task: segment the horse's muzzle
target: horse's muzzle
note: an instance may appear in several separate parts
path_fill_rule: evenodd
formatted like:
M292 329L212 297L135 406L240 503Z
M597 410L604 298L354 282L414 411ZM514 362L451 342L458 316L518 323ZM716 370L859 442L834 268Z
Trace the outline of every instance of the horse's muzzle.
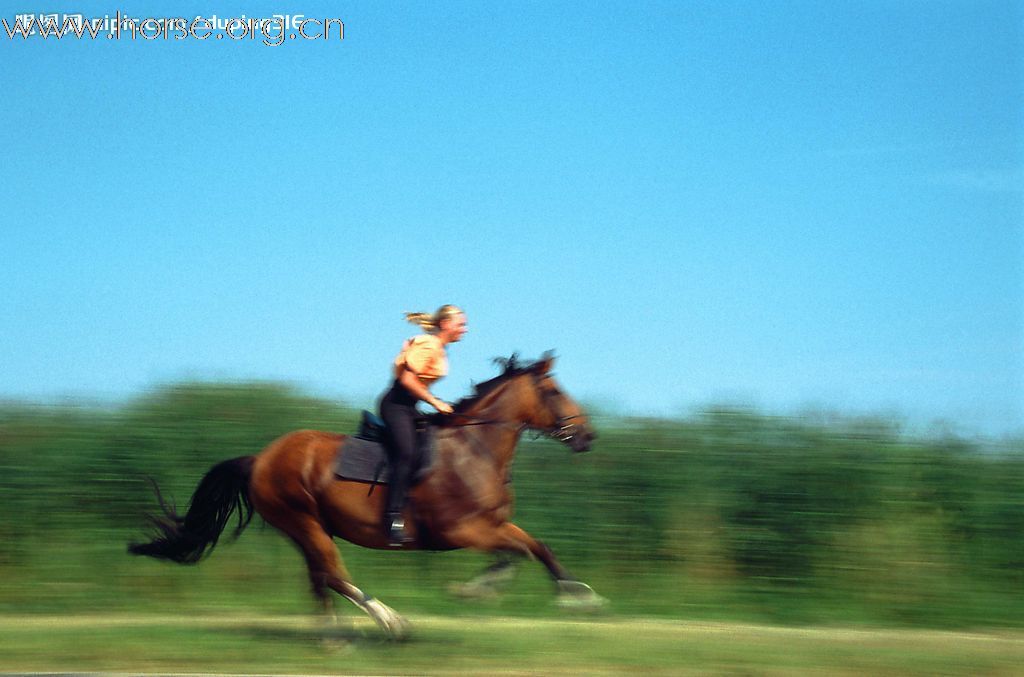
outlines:
M572 450L577 453L587 452L591 450L593 441L596 439L596 435L590 431L585 429L577 432L569 441L569 445Z

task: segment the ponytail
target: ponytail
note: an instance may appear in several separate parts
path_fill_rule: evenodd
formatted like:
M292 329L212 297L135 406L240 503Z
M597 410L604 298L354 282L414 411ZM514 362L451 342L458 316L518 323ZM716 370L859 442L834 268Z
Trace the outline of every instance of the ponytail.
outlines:
M432 315L420 312L414 313L406 312L405 317L406 321L415 324L419 325L422 329L428 333L433 333L437 331L437 326Z
M455 305L447 304L438 309L433 315L426 313L418 312L414 313L408 312L405 313L405 318L407 322L418 325L426 332L432 334L436 333L440 328L440 324L444 320L464 312Z

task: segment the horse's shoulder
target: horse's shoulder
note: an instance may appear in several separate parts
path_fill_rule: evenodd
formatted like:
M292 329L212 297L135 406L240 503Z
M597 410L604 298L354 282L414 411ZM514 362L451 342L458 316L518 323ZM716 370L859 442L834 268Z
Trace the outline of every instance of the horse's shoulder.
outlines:
M432 427L433 443L433 448L440 458L449 458L460 453L464 450L465 446L464 434L461 428L444 426L443 427Z

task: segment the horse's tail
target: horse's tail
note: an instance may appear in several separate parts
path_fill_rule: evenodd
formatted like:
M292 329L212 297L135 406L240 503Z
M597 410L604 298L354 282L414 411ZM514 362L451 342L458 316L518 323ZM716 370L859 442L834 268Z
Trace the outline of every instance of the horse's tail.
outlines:
M252 519L253 508L249 494L249 484L255 456L244 456L222 462L216 465L203 477L193 495L186 515L182 517L175 513L175 509L166 505L155 482L154 486L163 516L148 516L157 532L149 543L131 543L128 549L130 553L171 560L183 564L196 564L214 548L232 513L238 510L238 524L232 537L237 537Z

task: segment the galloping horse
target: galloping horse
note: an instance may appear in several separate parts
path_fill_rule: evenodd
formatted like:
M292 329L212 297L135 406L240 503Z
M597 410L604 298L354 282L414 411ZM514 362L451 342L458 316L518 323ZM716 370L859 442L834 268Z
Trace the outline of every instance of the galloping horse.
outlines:
M159 532L150 543L130 545L129 552L189 564L198 562L213 549L233 512L238 511L237 536L251 520L253 509L296 543L305 556L314 595L328 614L333 610L329 590L339 593L368 614L389 635L398 639L407 632L407 623L395 611L355 587L331 538L339 537L360 546L382 549L389 547L380 523L386 489L368 492L366 484L338 478L333 472L336 455L345 453L345 435L303 429L274 440L261 454L230 459L213 467L199 483L184 517L178 515L156 494L165 516L152 519ZM547 547L510 521L512 510L509 475L518 439L526 428L543 432L578 452L588 451L594 436L583 410L559 388L550 372L554 359L549 353L533 364L518 365L514 356L505 362L504 373L476 386L474 393L456 404L454 415L435 419L436 458L422 481L412 489L405 516L413 541L404 548L431 550L470 548L507 557L509 553L526 555L541 561L555 581L559 594L585 605L603 602L590 587L572 578Z

